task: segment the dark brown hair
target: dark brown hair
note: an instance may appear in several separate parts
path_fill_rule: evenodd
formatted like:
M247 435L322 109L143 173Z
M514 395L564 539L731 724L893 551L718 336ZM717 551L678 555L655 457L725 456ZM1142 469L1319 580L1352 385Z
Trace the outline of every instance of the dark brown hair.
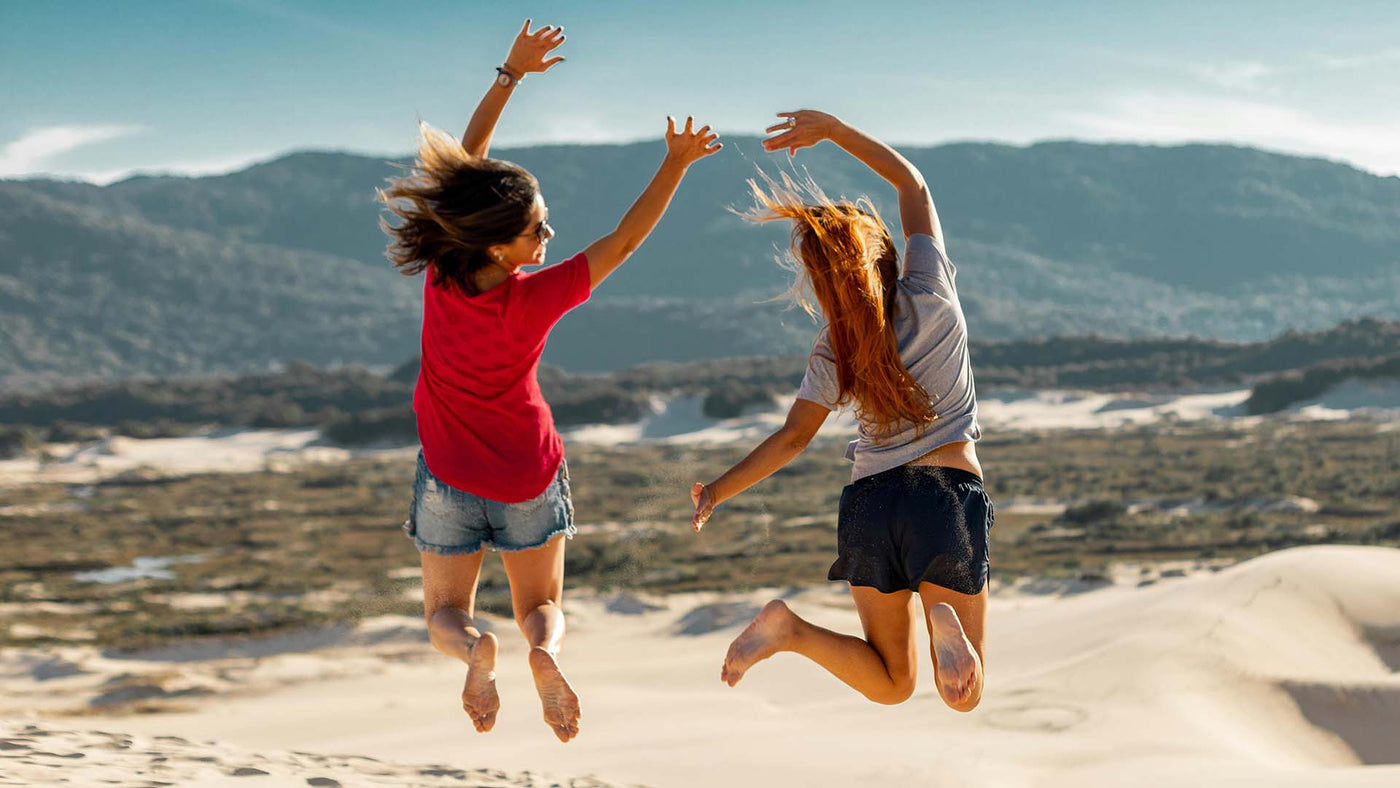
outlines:
M420 123L421 139L417 159L407 175L390 181L390 187L378 191L378 199L403 222L395 226L381 218L381 226L391 239L386 255L403 274L411 276L430 268L435 286L450 283L471 296L479 293L473 275L491 262L486 250L493 245L509 243L526 231L539 189L537 180L528 171L510 162L469 155L457 140L425 123Z
M753 180L749 181L758 206L744 216L756 222L792 220L791 247L795 277L790 296L815 318L816 310L807 294L813 294L826 320L839 391L838 405L853 402L858 417L873 430L875 441L887 440L902 423L911 423L922 429L937 418L929 395L901 362L894 328L896 283L899 275L899 260L888 229L866 197L853 202L830 200L812 181L799 185L784 172L781 185L764 176L766 189Z

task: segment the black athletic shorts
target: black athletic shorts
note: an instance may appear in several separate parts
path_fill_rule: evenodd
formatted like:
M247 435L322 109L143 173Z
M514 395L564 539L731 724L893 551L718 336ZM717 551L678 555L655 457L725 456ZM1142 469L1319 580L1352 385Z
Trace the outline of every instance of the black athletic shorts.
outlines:
M917 589L925 581L968 595L980 593L989 574L988 532L994 521L994 508L978 476L965 470L936 466L906 465L857 480L844 488L840 501L838 524L838 558L829 571L829 580L844 580L853 586L869 586L885 593Z

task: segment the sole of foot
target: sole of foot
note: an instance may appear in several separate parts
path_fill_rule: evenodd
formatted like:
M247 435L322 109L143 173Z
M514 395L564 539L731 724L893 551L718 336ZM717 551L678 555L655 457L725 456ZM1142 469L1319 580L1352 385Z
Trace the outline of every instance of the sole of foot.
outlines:
M544 720L549 725L561 742L568 742L578 734L581 714L579 699L560 669L554 656L544 648L536 647L531 649L528 659L542 706Z
M939 692L945 703L951 707L959 710L976 699L980 691L982 669L979 657L968 638L954 609L946 603L939 603L929 610L931 638L938 676Z
M750 624L730 645L721 670L721 680L732 687L737 685L749 668L781 650L791 633L793 614L786 604L780 600L769 601Z
M462 695L462 705L478 732L489 732L494 725L500 704L495 681L495 665L499 642L494 634L486 633L480 636L474 645L468 664L468 672Z

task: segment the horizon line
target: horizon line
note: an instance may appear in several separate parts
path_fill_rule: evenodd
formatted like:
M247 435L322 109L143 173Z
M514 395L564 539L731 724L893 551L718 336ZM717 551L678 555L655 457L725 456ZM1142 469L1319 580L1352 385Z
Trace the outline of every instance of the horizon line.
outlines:
M365 158L383 158L387 163L413 158L412 150L397 155L356 149L327 147L290 147L274 152L251 154L235 164L210 168L198 164L126 168L82 173L59 173L43 171L0 177L0 183L16 183L42 181L89 184L103 188L139 178L180 178L193 180L228 176L298 155L311 154L347 155ZM1322 161L1348 167L1379 178L1400 178L1400 171L1384 172L1363 166L1353 161L1310 152L1291 151L1231 140L1209 139L1185 140L1168 142L1110 138L1096 139L1062 136L1018 142L988 138L957 138L933 142L889 142L896 149L928 149L966 145L987 145L1023 149L1052 144L1074 144L1103 147L1118 146L1165 149L1203 146L1234 148L1299 159ZM661 142L660 137L649 136L611 140L546 140L496 146L498 150L508 151L552 147L622 147L647 142ZM763 134L735 135L729 139L762 140Z

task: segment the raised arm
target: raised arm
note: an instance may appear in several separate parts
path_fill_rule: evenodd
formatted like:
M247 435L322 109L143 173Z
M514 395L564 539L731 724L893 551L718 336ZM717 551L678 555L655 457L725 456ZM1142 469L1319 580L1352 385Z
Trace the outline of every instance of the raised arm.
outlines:
M591 287L596 287L637 249L652 231L666 210L689 166L700 159L718 152L724 146L716 142L718 135L707 126L695 131L693 119L688 117L683 131L676 131L674 118L668 117L668 127L665 138L668 151L659 169L649 184L621 220L613 232L597 240L584 251L590 270Z
M901 222L905 236L921 233L931 235L939 245L943 245L943 235L935 207L923 176L909 161L888 145L831 115L813 110L800 110L792 112L780 112L777 116L789 119L766 129L767 133L777 133L763 141L764 149L770 152L785 149L791 154L802 148L812 146L823 140L830 140L869 167L893 186L897 191Z
M805 399L796 399L783 426L766 439L742 460L709 485L695 483L690 491L695 508L692 526L698 533L713 512L714 507L745 490L783 467L804 450L831 412L827 407Z
M462 140L463 149L474 156L485 157L488 153L491 139L500 116L509 98L522 79L529 73L542 73L563 60L562 56L549 57L549 53L565 42L562 26L545 26L532 33L529 29L532 20L526 19L501 68L507 74L503 75L498 73L470 120Z

